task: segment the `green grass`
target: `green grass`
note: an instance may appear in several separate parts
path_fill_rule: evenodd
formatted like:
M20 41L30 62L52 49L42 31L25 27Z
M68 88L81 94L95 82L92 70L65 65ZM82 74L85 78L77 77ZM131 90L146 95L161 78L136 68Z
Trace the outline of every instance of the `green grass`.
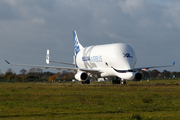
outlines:
M55 83L50 84L46 83L0 83L0 119L13 119L18 120L31 119L61 119L66 120L73 119L103 119L107 120L111 119L136 120L172 120L179 119L180 115L180 80L155 80L150 82L145 81L139 82L128 81L126 85L112 85L109 82L105 83L99 83L95 82L90 85L82 85L79 83L67 83L63 84Z

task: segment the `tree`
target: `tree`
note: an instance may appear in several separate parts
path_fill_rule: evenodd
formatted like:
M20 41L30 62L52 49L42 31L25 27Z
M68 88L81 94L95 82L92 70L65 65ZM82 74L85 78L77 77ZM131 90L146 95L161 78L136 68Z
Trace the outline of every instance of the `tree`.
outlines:
M15 77L15 75L11 74L9 76L8 74L7 80L13 80Z
M36 72L36 69L35 68L31 68L30 70L29 68L29 73L31 73L31 74Z
M49 77L48 81L54 81L54 83L56 79L56 75L53 75Z
M23 69L21 71L20 69L20 74L23 75L27 74L27 70Z
M73 79L74 77L74 73L72 72L68 72L67 77L67 79Z
M43 73L43 70L40 68L36 68L36 71L34 72L39 73Z
M8 76L13 74L12 71L12 70L13 69L9 68L4 76L4 78L7 80L11 78L8 78Z
M153 78L157 78L157 77L160 72L159 71L155 69L156 70L152 70L151 73L151 77Z
M144 79L148 79L150 77L148 72L146 71L142 71L142 74Z
M23 81L24 83L24 79L25 80L29 77L27 75L25 76L21 76L21 78Z
M13 73L11 68L9 68L6 73Z
M162 76L165 78L170 78L171 76L171 75L170 71L165 70L162 72Z
M62 76L67 76L68 72L64 70L62 72Z
M179 75L180 72L176 72L175 71L171 74L176 78L179 78L180 77L180 73Z
M61 73L59 71L56 75L57 79L61 79Z
M20 78L17 74L14 78L14 80L19 82Z
M67 78L68 72L64 70L62 72L62 78L65 79Z
M43 78L45 79L49 79L50 75L51 76L56 74L48 71L43 73Z

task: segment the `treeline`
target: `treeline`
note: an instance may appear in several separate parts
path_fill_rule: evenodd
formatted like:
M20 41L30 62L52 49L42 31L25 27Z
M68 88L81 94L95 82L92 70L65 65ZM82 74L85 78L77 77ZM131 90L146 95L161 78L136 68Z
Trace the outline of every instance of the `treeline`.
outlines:
M32 69L28 69L30 70L28 71L24 69L20 70L20 72L21 73L17 74L12 71L12 69L8 69L6 73L5 74L1 74L0 77L0 81L9 82L28 82L35 81L33 82L42 81L53 81L51 82L60 81L65 81L63 80L67 81L72 80L74 77L74 72L70 72L66 71L65 70L61 72L54 73L47 71L49 72L42 72L44 71L40 68L30 68Z
M74 77L75 73L71 71L66 71L64 70L60 72L54 73L47 71L49 72L42 72L44 71L40 68L32 68L28 70L28 71L24 69L20 70L20 72L21 73L17 74L12 71L12 69L8 69L6 73L4 74L0 74L0 81L9 82L40 82L49 81L53 82L58 81L73 81L71 80L75 78ZM176 79L180 78L180 72L172 72L165 70L162 72L159 71L155 69L156 70L148 71L141 71L141 72L143 76L143 80L162 79Z
M165 70L163 72L159 72L159 71L155 69L156 70L148 71L142 71L143 77L144 80L151 79L176 79L180 78L180 72L173 72Z

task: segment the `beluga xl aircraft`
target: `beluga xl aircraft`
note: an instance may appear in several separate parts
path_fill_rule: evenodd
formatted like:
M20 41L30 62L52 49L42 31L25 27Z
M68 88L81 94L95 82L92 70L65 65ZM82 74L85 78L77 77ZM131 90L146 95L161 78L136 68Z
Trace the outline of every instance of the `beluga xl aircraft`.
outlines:
M72 65L72 67L48 66L50 65L45 66L37 65L17 64L12 64L6 60L5 61L10 65L22 66L39 67L50 68L54 68L58 70L63 69L72 70L76 71L75 78L76 80L81 81L82 81L82 84L90 84L90 80L89 79L90 77L94 77L99 79L116 77L116 80L112 80L113 85L114 84L120 84L120 82L119 78L121 79L122 83L122 84L126 84L127 79L128 80L133 80L138 81L142 80L142 74L139 72L143 69L146 69L164 67L171 67L175 65L175 61L172 65L160 66L155 66L145 67L135 68L135 65L137 60L135 52L132 47L126 44L122 43L117 43L109 44L99 45L84 47L80 44L76 31L74 29L73 33L74 47L74 62L73 64L69 63L50 61L50 57L49 50L47 50L46 61L47 65L51 62L63 64Z

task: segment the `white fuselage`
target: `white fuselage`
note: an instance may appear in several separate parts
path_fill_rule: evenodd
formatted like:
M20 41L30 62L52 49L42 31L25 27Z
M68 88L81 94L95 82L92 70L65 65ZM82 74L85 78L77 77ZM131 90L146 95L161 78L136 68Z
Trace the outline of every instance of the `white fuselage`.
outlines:
M134 73L132 72L123 73L117 72L112 68L114 68L121 71L129 70L133 70L137 60L136 55L132 47L126 44L121 43L117 43L115 44L110 44L93 46L87 47L81 50L76 56L76 64L78 68L91 69L100 69L101 71L100 77L118 76L119 77L123 79L132 80L134 77Z
M46 61L47 65L50 62L59 63L61 64L72 65L76 67L71 67L51 66L34 65L20 64L12 64L5 60L9 65L25 66L38 67L43 67L47 69L50 68L55 68L58 70L62 69L73 70L77 72L74 76L76 80L81 81L82 81L82 84L89 84L90 82L89 77L103 78L110 77L116 77L116 80L112 80L113 85L114 84L118 84L120 83L118 79L119 78L121 78L123 85L124 84L126 80L133 80L138 81L142 80L142 75L139 71L143 69L157 68L164 67L171 67L175 65L175 61L172 65L160 66L154 66L146 67L134 68L137 60L136 55L132 47L126 44L120 43L111 44L99 45L86 47L84 48L80 43L76 32L74 29L73 33L74 51L74 62L73 64L69 63L50 61L50 59L49 50L47 50Z

